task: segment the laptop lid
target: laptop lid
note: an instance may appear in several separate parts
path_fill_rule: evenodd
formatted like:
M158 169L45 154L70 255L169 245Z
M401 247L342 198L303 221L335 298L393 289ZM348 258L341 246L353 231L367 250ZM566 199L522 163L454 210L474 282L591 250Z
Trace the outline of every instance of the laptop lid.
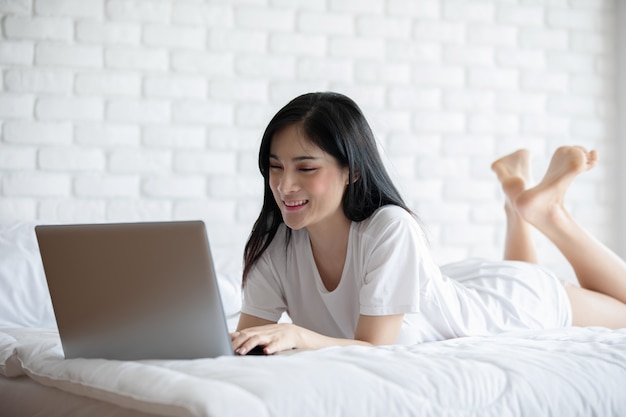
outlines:
M126 360L155 359L191 359L233 354L232 348L204 223L199 221L76 225L48 225L35 228L41 256L63 348L66 358L100 358Z

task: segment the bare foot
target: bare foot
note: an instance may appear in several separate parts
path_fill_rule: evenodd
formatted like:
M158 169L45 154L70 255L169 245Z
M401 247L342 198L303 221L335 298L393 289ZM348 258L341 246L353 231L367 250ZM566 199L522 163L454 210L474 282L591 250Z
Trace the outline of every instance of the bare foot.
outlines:
M524 149L520 149L495 161L490 167L497 175L507 199L506 203L507 207L512 207L518 195L525 190L528 184L531 180L530 169L530 154L528 150Z
M564 197L571 183L577 175L594 167L598 160L598 154L595 150L589 151L579 146L565 146L557 149L554 154L547 171L541 182L534 187L520 193L514 200L515 207L520 215L527 221L540 229L547 222L558 221L559 217L567 213L564 207Z

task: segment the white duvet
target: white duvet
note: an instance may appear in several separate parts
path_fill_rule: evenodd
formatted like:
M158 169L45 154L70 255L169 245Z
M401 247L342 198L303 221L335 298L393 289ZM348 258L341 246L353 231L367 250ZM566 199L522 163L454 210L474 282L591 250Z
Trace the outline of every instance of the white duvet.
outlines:
M182 416L362 416L626 416L626 330L614 331L598 328L571 328L552 331L528 331L483 338L465 338L413 346L332 348L267 357L230 357L185 361L148 361L126 362L88 359L64 360L57 331L29 329L0 330L0 372L10 377L25 373L36 381L73 393L156 414Z

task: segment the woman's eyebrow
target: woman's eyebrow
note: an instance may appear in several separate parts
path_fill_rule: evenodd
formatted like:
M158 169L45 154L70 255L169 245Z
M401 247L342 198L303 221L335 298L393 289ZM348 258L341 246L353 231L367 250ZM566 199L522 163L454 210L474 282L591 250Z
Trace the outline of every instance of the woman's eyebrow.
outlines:
M300 156L292 158L292 161L297 162L301 161L316 160L323 159L320 157L313 156L307 155L303 156ZM280 159L277 155L271 154L269 156L270 159L274 159L278 161L280 161Z

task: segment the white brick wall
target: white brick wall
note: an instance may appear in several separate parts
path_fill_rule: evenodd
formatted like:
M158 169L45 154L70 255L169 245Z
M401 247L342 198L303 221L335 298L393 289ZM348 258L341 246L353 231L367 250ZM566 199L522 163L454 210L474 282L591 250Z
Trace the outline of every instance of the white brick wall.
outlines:
M602 166L577 180L568 204L585 225L610 245L617 245L618 181L614 175L618 163L615 100L616 0L573 1L419 0L349 0L212 2L199 0L0 0L0 220L33 219L43 222L94 222L203 218L207 223L215 249L239 254L260 206L262 183L256 167L256 151L267 120L288 100L306 91L335 90L351 95L364 109L380 142L386 161L411 207L420 213L428 229L435 254L441 262L467 256L500 256L503 237L502 197L488 165L498 156L524 146L533 150L537 178L546 167L550 153L559 145L578 143L601 150ZM560 255L538 236L546 263L562 272L569 273Z

